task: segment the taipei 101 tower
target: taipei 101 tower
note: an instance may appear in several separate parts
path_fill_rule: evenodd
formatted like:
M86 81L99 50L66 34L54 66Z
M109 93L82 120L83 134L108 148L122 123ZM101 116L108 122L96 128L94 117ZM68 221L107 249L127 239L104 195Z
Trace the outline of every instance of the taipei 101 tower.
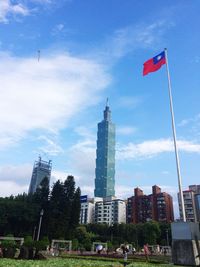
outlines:
M95 176L96 175L95 181L95 185L94 196L97 197L102 197L115 196L115 126L111 120L111 112L108 105L108 99L106 105L104 112L104 118L98 125L97 139L96 162Z

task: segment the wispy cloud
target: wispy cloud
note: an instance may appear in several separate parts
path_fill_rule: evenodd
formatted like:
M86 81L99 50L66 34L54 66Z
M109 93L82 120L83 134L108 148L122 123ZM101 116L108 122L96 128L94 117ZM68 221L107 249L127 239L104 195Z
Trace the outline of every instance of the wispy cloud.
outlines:
M118 126L117 129L117 134L122 135L130 135L134 134L137 130L137 128L129 126Z
M28 8L24 5L18 1L18 3L12 3L12 1L8 0L1 0L0 3L0 23L8 23L10 17L21 16L26 16L30 14L30 12Z
M96 133L94 136L94 134L91 130L91 125L87 127L83 126L79 126L74 128L74 132L83 138L87 140L89 139L94 141L96 137ZM96 129L96 123L95 125L95 131Z
M66 29L64 24L60 23L60 24L55 25L52 30L51 33L53 36L58 35L62 33L66 33L70 31Z
M98 64L94 61L81 59L77 57L73 57L68 54L59 53L46 57L43 55L39 63L36 58L19 58L6 54L1 54L0 73L1 86L0 91L1 104L0 123L1 127L0 132L0 139L1 149L9 145L16 142L27 135L27 133L33 130L57 131L67 126L70 119L83 110L88 107L96 104L99 100L101 93L111 81L103 66Z
M29 0L34 3L45 4L51 4L56 1L54 0Z
M199 140L200 134L200 114L198 114L193 117L184 119L178 124L178 127L182 127L183 128L189 132L194 136L195 136L196 139Z
M199 123L200 119L200 114L198 114L192 118L183 119L178 125L179 127L183 127L186 126L191 123Z
M158 20L148 24L143 23L139 23L135 25L130 25L126 27L116 30L112 35L108 37L106 42L105 42L97 53L100 57L111 59L116 60L126 55L131 52L133 52L138 49L148 49L146 48L155 49L160 48L160 46L163 41L163 37L165 33L169 28L175 25L167 19Z
M141 97L125 96L121 96L123 97L119 97L119 99L117 101L116 105L121 108L132 109L136 108L137 106L141 104L143 100L142 99Z
M59 144L58 146L58 141L53 138L50 139L49 137L43 135L38 137L38 140L40 140L44 142L44 146L43 144L40 148L39 146L39 151L40 151L45 154L52 156L59 155L57 154L63 153L63 150L61 146Z
M134 159L142 159L154 157L162 153L170 152L174 152L173 141L170 139L157 139L159 140L155 140L145 141L139 144L129 143L130 144L124 146L118 145L117 152L117 157L119 160ZM191 153L200 153L200 144L184 140L180 140L176 143L180 151Z
M72 34L76 33L76 31L72 29L68 28L62 23L56 25L52 28L51 33L51 35L54 36L62 36L64 37L68 35L72 35Z
M9 0L0 0L0 23L8 23L12 19L18 19L18 18L30 15L34 13L38 13L41 7L44 8L48 9L53 7L54 8L58 6L62 3L63 4L67 2L71 2L71 0L55 1L57 0L15 0L17 1ZM58 29L62 30L60 28L62 24L58 24Z

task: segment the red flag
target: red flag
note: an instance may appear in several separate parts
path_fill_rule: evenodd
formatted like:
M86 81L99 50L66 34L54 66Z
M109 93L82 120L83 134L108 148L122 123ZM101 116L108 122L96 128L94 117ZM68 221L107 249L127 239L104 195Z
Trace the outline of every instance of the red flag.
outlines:
M156 71L161 68L162 65L166 64L165 52L164 51L162 52L156 56L146 61L143 65L143 76L148 74L148 73Z

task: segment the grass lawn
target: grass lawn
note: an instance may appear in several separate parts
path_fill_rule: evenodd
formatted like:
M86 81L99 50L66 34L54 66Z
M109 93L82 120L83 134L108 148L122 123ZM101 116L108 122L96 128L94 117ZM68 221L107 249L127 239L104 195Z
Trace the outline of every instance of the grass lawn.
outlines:
M72 259L64 258L66 259L58 258L54 258L56 259L40 260L41 261L34 260L36 261L28 260L20 260L4 259L0 259L0 267L48 267L94 267L122 267L123 265L123 258L120 262L109 260L111 261L92 260L76 259ZM168 267L171 265L167 264L163 264L138 262L132 262L127 265L129 267Z

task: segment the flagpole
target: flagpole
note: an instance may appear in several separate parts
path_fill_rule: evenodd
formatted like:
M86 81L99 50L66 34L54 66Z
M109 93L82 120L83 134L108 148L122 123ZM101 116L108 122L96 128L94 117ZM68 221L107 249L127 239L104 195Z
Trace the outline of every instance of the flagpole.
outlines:
M182 182L180 170L180 166L178 152L177 144L176 140L176 136L175 123L174 116L173 105L171 89L171 83L169 70L168 61L167 50L166 48L164 49L166 61L167 76L168 78L168 87L170 103L170 107L172 123L173 136L175 153L176 160L177 174L178 178L179 194L181 206L183 219L183 222L186 222L186 218L184 205L184 201L182 187Z

